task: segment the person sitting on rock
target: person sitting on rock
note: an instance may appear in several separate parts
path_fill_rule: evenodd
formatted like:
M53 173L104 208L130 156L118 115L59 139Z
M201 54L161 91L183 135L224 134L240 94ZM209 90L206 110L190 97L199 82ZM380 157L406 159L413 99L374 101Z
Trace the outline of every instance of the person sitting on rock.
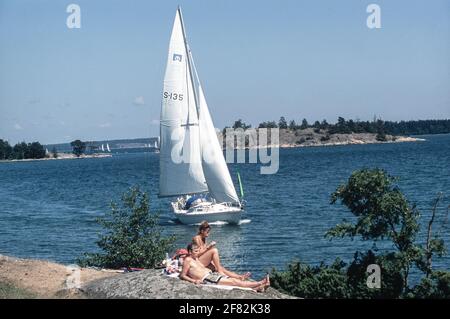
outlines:
M213 271L202 264L199 259L200 247L194 243L191 243L188 247L189 256L186 257L183 263L183 267L180 276L181 279L197 284L211 284L231 286L235 286L245 288L251 288L259 292L265 291L270 285L270 280L268 275L263 279L259 281L247 281L229 277L221 273Z
M206 267L212 270L223 274L229 277L244 280L248 279L251 275L250 271L242 275L237 274L229 270L222 266L220 262L219 250L215 247L216 243L214 241L209 244L206 244L206 238L210 235L211 227L206 220L201 224L197 235L193 237L192 242L196 244L200 248L200 252L198 256L200 262Z

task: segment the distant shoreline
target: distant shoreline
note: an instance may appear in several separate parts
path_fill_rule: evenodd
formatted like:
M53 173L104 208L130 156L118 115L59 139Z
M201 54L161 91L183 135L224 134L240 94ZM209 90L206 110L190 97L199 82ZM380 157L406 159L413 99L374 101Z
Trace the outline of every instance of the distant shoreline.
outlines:
M112 154L101 154L95 153L97 154L91 154L87 155L83 154L81 156L77 157L76 155L68 153L57 153L58 157L54 158L53 156L49 157L40 158L32 159L34 158L28 159L20 159L4 160L0 160L0 163L5 162L23 162L36 161L57 160L77 159L94 158L101 158L112 157Z
M225 141L228 143L223 148L244 149L275 148L289 148L312 147L340 146L347 145L383 144L395 143L414 142L427 141L423 138L404 136L385 135L385 140L377 140L377 134L373 133L328 134L328 132L323 130L316 131L310 128L302 130L279 129L279 134L278 141L272 144L272 140L269 135L266 145L247 145L244 147L238 147L236 142ZM219 140L223 139L222 133L218 133ZM245 136L244 132L244 136L238 136L241 141Z

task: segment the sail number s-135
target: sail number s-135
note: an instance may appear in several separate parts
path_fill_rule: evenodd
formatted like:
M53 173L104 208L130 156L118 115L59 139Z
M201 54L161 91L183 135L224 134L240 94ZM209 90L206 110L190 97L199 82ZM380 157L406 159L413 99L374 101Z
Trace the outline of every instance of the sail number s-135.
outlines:
M182 101L183 99L183 94L174 93L164 92L163 95L164 98L167 99Z

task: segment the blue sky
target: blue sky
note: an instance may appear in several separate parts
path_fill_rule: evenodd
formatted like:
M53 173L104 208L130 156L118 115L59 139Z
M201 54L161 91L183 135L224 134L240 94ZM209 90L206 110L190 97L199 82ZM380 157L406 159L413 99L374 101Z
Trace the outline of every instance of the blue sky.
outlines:
M155 136L159 130L158 124L163 79L169 38L177 5L182 6L189 41L215 126L221 128L239 118L254 125L267 120L278 120L280 116L298 121L302 119L335 121L337 117L370 120L376 115L388 120L450 118L450 4L449 0L417 1L363 1L359 0L337 1L329 0L309 1L170 1L0 0L0 137L14 143L24 140L46 143L68 142L74 139L91 140ZM81 7L81 29L68 29L66 25L66 8L72 2ZM368 29L366 8L371 2L381 6L381 29Z

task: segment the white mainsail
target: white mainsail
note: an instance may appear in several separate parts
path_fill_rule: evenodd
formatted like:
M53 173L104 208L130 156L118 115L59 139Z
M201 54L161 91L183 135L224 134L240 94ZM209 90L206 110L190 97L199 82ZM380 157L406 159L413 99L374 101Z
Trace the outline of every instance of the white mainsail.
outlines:
M104 145L102 143L101 148L102 152L106 151L104 149Z
M201 160L199 130L195 96L189 62L183 27L179 10L177 10L170 41L168 57L164 81L163 97L161 110L160 129L161 140L160 145L160 173L159 196L173 196L204 192L208 190L203 172Z
M110 148L108 143L107 142L106 147L108 152L111 152Z
M226 163L223 155L222 148L218 140L216 131L213 124L201 86L199 86L199 117L200 135L202 150L202 158L203 170L210 194L219 202L239 202L239 200Z

